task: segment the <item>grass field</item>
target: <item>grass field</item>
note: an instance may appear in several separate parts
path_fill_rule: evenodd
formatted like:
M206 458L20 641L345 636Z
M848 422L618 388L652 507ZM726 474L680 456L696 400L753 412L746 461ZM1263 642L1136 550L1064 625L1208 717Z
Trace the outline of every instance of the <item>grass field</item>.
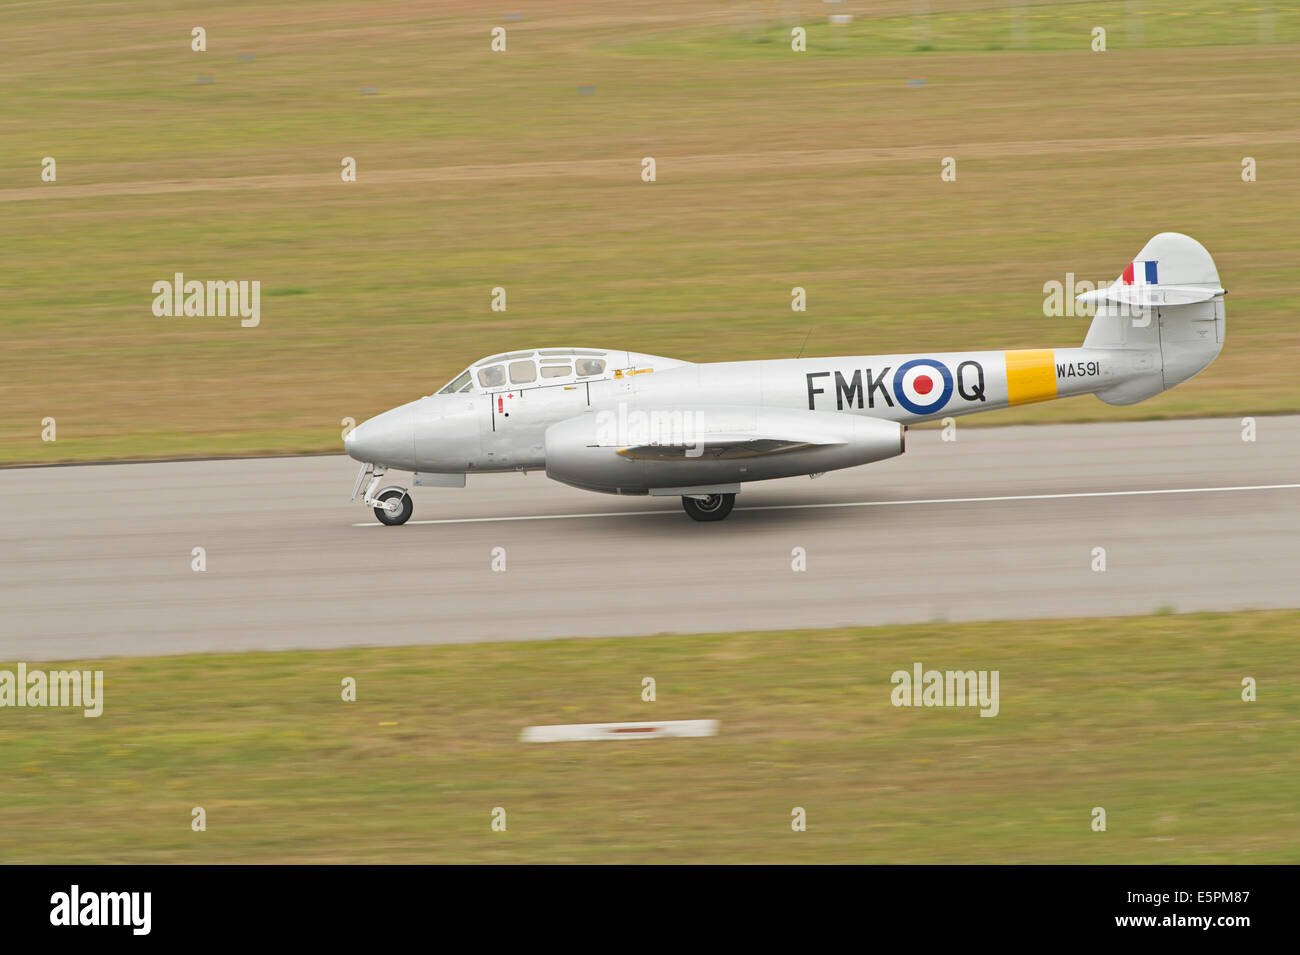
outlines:
M0 462L337 450L343 417L363 418L436 387L481 355L530 345L597 344L707 361L796 354L860 353L1079 344L1087 319L1043 317L1044 281L1112 279L1155 231L1187 231L1211 249L1230 294L1228 343L1219 361L1192 382L1130 410L1086 398L985 416L986 423L1300 410L1291 358L1300 346L1294 303L1300 275L1299 3L1198 0L1010 5L932 0L918 19L911 3L633 1L611 4L372 3L146 3L15 3L3 11L0 132ZM261 281L261 326L214 318L154 318L152 284L182 271L187 278ZM809 52L790 52L789 28L807 24ZM491 27L507 27L507 53L489 52ZM792 286L808 289L808 313L790 312ZM508 312L489 311L492 287L507 288ZM942 157L958 159L958 181L939 180ZM658 182L640 181L643 156L657 158ZM358 182L340 181L342 157L356 157ZM1092 26L1108 29L1107 52L1090 50ZM207 53L189 49L192 27L207 29ZM1257 159L1258 182L1240 180L1244 156ZM58 442L40 441L44 417L57 419ZM45 156L57 160L57 182L39 180ZM827 11L854 14L852 25L831 28Z
M1300 611L789 632L102 660L85 664L105 671L104 715L88 720L75 710L0 709L0 862L901 862L1300 862L1300 764L1300 662L1293 649ZM973 708L895 708L890 675L917 662L928 668L999 670L1000 713L985 719ZM718 738L614 743L524 744L517 737L527 724L716 717L722 724ZM207 832L190 831L191 808L207 810ZM657 679L657 702L641 702L641 680ZM1258 681L1258 701L1241 701L1243 677ZM340 683L356 678L358 701L341 702ZM507 831L489 830L493 807L506 809ZM791 810L807 811L807 832L791 831ZM1089 827L1097 805L1108 813L1105 833Z

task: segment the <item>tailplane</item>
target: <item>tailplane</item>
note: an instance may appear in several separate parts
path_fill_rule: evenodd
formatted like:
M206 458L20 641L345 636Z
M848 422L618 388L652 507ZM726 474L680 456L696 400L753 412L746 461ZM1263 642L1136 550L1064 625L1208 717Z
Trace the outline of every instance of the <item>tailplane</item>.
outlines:
M1114 405L1133 404L1180 384L1208 366L1217 356L1224 342L1225 326L1224 294L1213 258L1198 241L1180 233L1162 233L1153 237L1111 286L1078 296L1080 301L1095 303L1097 310L1083 347L1123 351L1131 358L1134 374L1115 386L1096 393L1101 400Z

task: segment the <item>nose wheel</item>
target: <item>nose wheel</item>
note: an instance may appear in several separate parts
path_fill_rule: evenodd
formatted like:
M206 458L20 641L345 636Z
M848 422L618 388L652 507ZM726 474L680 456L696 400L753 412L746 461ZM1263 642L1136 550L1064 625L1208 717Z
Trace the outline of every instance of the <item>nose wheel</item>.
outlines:
M733 509L736 495L732 493L710 494L704 497L682 497L683 508L690 517L697 521L720 521L727 517Z
M380 491L374 498L377 503L374 509L375 516L382 524L393 526L404 524L410 517L413 512L413 502L407 490L399 487L389 487Z

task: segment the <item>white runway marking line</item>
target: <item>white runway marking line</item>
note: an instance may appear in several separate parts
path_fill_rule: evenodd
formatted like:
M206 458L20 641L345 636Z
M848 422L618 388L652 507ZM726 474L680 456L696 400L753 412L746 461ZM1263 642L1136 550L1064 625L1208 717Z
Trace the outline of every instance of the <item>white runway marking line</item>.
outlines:
M751 511L864 507L997 502L1153 495L1295 489L1300 488L1300 484L1288 484L1190 488L1061 493L889 501L843 502L738 507L735 511ZM680 513L676 508L666 508L658 510L651 510L495 517L447 519L413 520L406 523L427 525L594 518L675 514ZM375 527L382 526L379 522L353 523L353 527Z

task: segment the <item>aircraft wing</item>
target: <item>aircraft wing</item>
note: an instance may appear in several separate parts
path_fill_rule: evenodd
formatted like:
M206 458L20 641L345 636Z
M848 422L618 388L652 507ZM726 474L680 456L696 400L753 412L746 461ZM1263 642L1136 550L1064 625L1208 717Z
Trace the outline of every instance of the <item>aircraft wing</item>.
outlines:
M548 427L545 446L548 477L574 486L617 493L659 493L665 489L729 488L741 481L813 474L877 461L899 455L905 450L904 428L898 422L855 414L747 405L712 406L650 405L623 401L602 406Z
M694 462L770 457L821 448L841 448L856 438L851 428L852 418L837 413L790 411L739 406L692 409L671 406L633 409L625 413L626 420L598 435L596 445L612 449L625 460Z

